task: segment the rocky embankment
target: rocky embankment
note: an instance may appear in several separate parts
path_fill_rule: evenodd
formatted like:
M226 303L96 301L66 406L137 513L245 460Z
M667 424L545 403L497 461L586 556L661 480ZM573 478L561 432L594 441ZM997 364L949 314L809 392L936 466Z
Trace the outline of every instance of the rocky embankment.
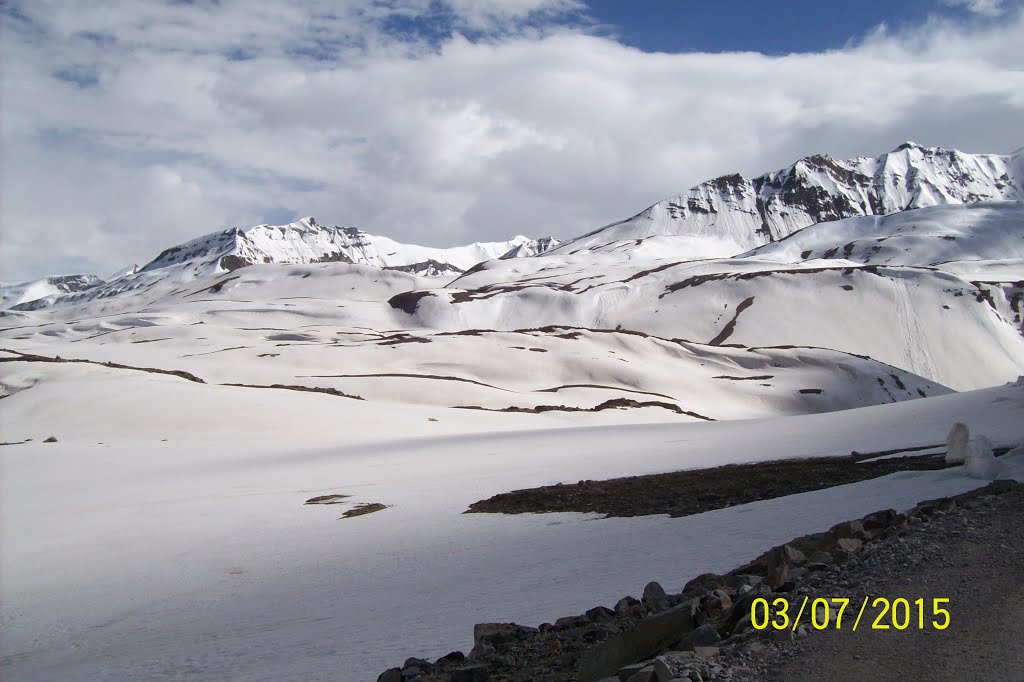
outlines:
M657 583L647 584L640 599L625 597L611 608L603 606L535 628L512 624L477 624L474 631L475 646L468 655L456 651L434 662L412 659L379 675L378 682L521 682L541 680L556 682L693 682L725 680L799 679L809 664L816 673L806 679L820 679L825 664L846 665L824 646L843 647L848 632L814 631L804 624L794 629L756 631L751 622L751 604L759 597L789 600L794 615L805 597L850 597L857 604L866 596L902 596L890 593L896 579L908 580L921 565L956 561L957 548L950 549L950 538L962 538L981 522L997 519L1015 530L1024 518L1024 485L1011 481L999 481L959 496L923 502L905 514L889 509L836 525L828 531L797 538L724 575L706 574L689 581L680 594L669 594ZM953 609L971 609L972 589L933 596L951 597ZM916 632L946 649L944 640L958 636L955 626L940 632ZM822 656L825 663L804 662L801 669L800 656ZM961 621L953 610L953 626ZM873 636L869 628L858 637ZM893 635L875 632L874 637Z

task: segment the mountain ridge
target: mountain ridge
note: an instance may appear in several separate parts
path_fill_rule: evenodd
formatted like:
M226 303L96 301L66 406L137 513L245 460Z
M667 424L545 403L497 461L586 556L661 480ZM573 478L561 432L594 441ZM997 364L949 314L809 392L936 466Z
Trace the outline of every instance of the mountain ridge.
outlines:
M371 234L354 227L321 225L311 216L285 225L262 224L243 229L238 227L205 235L164 250L157 257L141 268L143 272L192 262L196 273L211 271L229 271L259 263L281 263L302 264L332 262L360 263L382 268L398 267L415 272L414 266L421 263L435 274L458 274L481 261L499 257L532 240L521 235L499 242L479 242L451 248L435 248L397 242L387 237Z
M739 174L724 175L704 182L679 195L660 201L628 219L609 224L562 244L551 252L560 253L615 249L653 237L686 237L688 242L680 245L680 252L690 251L701 258L732 256L779 240L810 225L864 215L886 215L904 210L944 204L963 204L989 200L1024 200L1023 154L1019 151L1009 155L974 154L906 142L889 152L876 157L859 157L843 161L821 153L803 157L787 167L748 179Z
M0 310L43 298L81 292L102 284L103 280L95 275L75 274L49 276L37 279L18 282L0 282Z
M283 225L262 224L246 228L235 227L206 234L165 249L144 265L130 268L105 281L93 275L59 276L19 283L17 292L9 285L0 292L4 296L2 308L37 309L48 306L67 295L68 300L83 301L83 291L89 297L109 297L151 286L155 280L164 279L185 282L202 277L220 274L256 264L311 264L337 262L368 265L385 270L395 270L423 276L456 276L485 260L532 256L544 251L557 241L547 238L534 240L521 235L499 242L477 242L457 247L439 248L400 243L387 237L371 234L354 227L320 225L313 216ZM74 277L89 278L91 285L66 291L44 286L46 281L68 279ZM39 291L39 296L26 296L19 291Z
M749 179L739 174L724 175L704 182L683 193L658 202L630 218L610 224L564 242L550 237L533 239L520 235L501 242L478 242L460 247L436 248L402 243L352 227L320 225L312 216L284 225L259 225L210 233L163 250L151 261L104 282L95 277L88 295L109 296L139 288L143 280L151 283L156 275L183 281L262 263L303 264L338 262L361 264L426 276L459 276L486 261L591 252L627 251L638 256L697 260L735 256L782 240L810 226L861 216L885 216L911 209L950 204L1024 200L1024 148L1008 155L966 153L940 147L926 147L909 141L880 156L837 160L826 154L810 154L784 168ZM43 286L41 281L22 283L24 291L39 291L42 296L4 295L2 307L45 307L64 296L81 301L83 288L68 292Z

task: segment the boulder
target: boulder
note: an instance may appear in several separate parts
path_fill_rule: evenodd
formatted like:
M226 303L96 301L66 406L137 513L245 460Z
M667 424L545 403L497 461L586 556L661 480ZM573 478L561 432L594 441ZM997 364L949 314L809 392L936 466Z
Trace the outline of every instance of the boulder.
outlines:
M875 512L864 517L861 521L864 528L870 531L883 529L898 525L905 520L905 516L891 509Z
M854 552L860 548L863 544L862 540L856 538L846 537L837 539L836 543L836 547L841 550L850 553Z
M655 658L653 666L656 679L660 682L670 682L677 677L664 657L660 656Z
M643 661L624 666L619 669L615 677L621 682L625 682L633 675L642 670L653 666L653 661Z
M694 578L685 584L683 590L684 593L694 591L703 593L723 586L725 580L722 576L712 573L705 573Z
M788 544L780 547L775 550L775 556L779 564L784 563L791 566L799 566L806 562L806 556L802 551Z
M790 576L790 567L786 564L780 564L773 570L763 582L763 584L775 590L788 581Z
M411 678L433 672L434 665L425 660L411 657L406 660L401 669L402 676L406 678Z
M657 604L667 600L667 594L660 584L657 582L652 581L645 586L642 597L642 602L646 604Z
M626 677L626 682L659 682L653 665L647 665L627 678Z
M628 664L650 658L680 641L693 629L693 618L691 605L687 603L666 610L651 616L641 621L632 629L621 633L596 645L584 653L580 661L580 682L592 682L617 673L619 669Z
M967 456L967 447L970 436L968 427L963 423L957 422L952 427L947 437L947 452L945 458L946 464L956 464L964 462Z
M760 598L770 599L772 594L772 590L762 583L754 586L744 594L739 596L733 606L726 621L729 628L735 628L740 620L745 616L749 618L751 614L751 607L755 599Z
M466 659L466 655L460 651L453 651L438 659L437 660L435 665L450 664L464 662Z
M380 674L377 679L377 682L402 682L402 672L400 668L391 668Z
M717 631L713 625L709 624L705 624L696 629L691 633L690 640L693 647L706 647L716 645L721 639Z
M731 630L732 635L740 634L748 629L752 628L752 618L751 613L747 612L740 617Z
M554 624L553 629L557 630L561 630L579 627L588 623L588 616L566 616L557 619Z
M486 682L489 678L487 670L483 665L474 665L457 669L452 671L449 676L450 682Z
M631 596L626 596L619 600L615 605L614 609L615 613L622 615L626 614L634 607L640 604L640 601Z

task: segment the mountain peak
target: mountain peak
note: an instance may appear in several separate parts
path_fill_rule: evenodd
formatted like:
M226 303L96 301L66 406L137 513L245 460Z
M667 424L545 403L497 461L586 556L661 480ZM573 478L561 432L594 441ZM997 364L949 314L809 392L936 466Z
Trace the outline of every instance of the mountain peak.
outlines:
M922 145L910 140L908 140L898 146L889 153L894 153L900 151L908 149L925 149Z
M885 215L908 209L945 204L964 204L990 200L1024 200L1024 164L1010 156L971 154L940 148L927 148L908 140L891 152L878 156L839 161L825 154L811 154L785 168L748 180L737 174L722 176L701 184L680 195L667 199L624 221L616 222L558 246L557 253L615 249L629 242L639 243L648 238L685 237L671 243L672 255L696 259L729 256L776 241L813 224L863 215ZM670 244L660 242L662 250Z

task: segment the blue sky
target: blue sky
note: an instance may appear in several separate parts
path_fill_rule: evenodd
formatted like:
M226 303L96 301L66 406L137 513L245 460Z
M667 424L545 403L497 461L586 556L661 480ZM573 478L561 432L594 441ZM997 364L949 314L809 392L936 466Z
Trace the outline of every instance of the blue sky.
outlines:
M322 223L353 225L403 241L440 247L526 235L570 237L627 216L709 178L727 173L760 174L816 152L843 158L884 153L906 140L976 152L1006 153L1024 145L1024 19L1020 0L908 0L901 2L737 2L572 0L260 0L103 0L6 0L1 6L0 149L0 280L9 281L72 271L105 275L148 260L167 246L216 230L314 216Z
M769 2L754 0L736 0L728 2L706 2L698 0L654 0L636 3L613 0L588 0L588 12L598 24L607 24L623 43L648 51L679 52L705 51L710 52L751 51L774 55L796 52L813 52L844 47L851 39L861 38L883 23L893 31L919 25L931 15L965 20L973 14L964 6L943 5L932 0L863 0L856 2L824 2L820 0L787 0L783 2Z
M884 26L893 33L914 28L931 19L978 23L1003 20L1014 3L997 0L899 0L863 0L859 2L823 2L819 0L788 0L784 2L767 2L755 0L731 0L727 2L709 2L701 0L644 0L640 2L624 2L620 0L582 0L574 6L523 22L535 27L558 25L577 27L614 38L617 42L649 52L756 52L773 55L840 49ZM389 17L385 23L390 32L404 37L415 36L437 44L458 32L476 39L489 33L459 25L458 15L449 7L435 0L427 13L413 17L397 15Z

